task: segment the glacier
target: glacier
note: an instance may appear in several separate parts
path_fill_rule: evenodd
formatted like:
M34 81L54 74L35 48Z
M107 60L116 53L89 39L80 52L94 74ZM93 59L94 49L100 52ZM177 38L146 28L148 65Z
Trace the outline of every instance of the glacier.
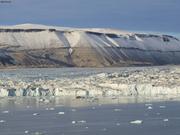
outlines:
M12 79L11 77L1 78L0 81L0 97L8 97L8 96L12 97L16 96L21 97L41 97L52 96L50 97L59 96L70 96L78 98L104 97L132 96L133 97L178 97L180 94L180 66L171 66L167 67L159 68L160 67L139 68L125 69L121 71L117 72L106 72L91 74L84 76L83 75L76 77L57 77L50 79L44 78L33 79L29 81L19 78Z
M75 28L63 27L49 26L33 24L20 24L22 25L8 26L0 26L0 67L45 67L111 67L128 66L161 65L168 65L170 64L175 65L180 64L180 40L174 36L166 35L160 35L144 33L123 31L114 29L86 28Z

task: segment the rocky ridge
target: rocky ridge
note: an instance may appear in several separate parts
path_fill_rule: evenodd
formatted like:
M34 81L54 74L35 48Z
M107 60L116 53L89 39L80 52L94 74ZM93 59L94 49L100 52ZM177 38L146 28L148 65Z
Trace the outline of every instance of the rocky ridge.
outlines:
M0 26L0 68L15 67L13 68L22 67L110 67L133 66L138 66L165 65L176 65L180 64L180 40L177 38L170 35L159 35L153 34L123 31L119 30L111 29L106 29L90 28L92 29L68 28L29 24L22 24L24 25L8 26Z

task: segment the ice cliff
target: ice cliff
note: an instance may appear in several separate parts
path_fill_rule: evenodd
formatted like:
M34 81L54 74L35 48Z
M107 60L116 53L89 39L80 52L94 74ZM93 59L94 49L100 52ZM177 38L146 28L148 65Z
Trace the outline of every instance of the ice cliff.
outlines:
M140 69L134 68L131 70L124 70L120 72L109 73L105 72L100 73L92 75L75 77L73 78L69 77L65 77L52 79L35 79L31 81L26 81L22 79L18 79L12 80L11 78L7 78L1 79L0 84L0 97L13 96L35 96L33 97L42 96L64 96L68 95L76 97L90 97L103 96L101 97L108 96L128 96L151 97L162 96L175 97L179 96L180 92L180 66L175 67L165 68L159 68L157 67Z

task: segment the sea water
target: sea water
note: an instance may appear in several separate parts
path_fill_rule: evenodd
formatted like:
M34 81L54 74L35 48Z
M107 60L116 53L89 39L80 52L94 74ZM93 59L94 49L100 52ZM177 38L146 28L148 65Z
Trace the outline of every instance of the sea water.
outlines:
M14 98L6 98L0 99L0 135L23 135L27 134L32 135L121 135L119 134L126 135L170 135L175 135L180 133L179 124L180 126L180 101L159 101L144 100L136 98L123 98L116 99L108 98L98 99L92 102L91 100L87 99L74 99L70 97L50 97L43 100L40 98Z

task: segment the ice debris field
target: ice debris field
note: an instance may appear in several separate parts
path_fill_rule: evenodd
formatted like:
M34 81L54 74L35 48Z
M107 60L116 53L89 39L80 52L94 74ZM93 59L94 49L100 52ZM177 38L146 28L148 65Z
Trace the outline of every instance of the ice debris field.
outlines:
M56 69L54 73L57 76L53 77L49 76L43 76L34 75L33 78L20 78L16 76L8 77L5 73L1 73L0 86L0 97L15 96L31 96L35 97L44 96L73 96L79 98L94 97L131 96L151 97L158 96L177 97L180 93L180 66L167 66L165 67L155 67L133 68L129 68L115 69L111 68L104 71L100 69L91 69L93 70L86 73L86 69L81 69L75 70L67 76L62 76L63 69ZM15 76L17 71L14 71ZM47 70L44 68L43 72ZM60 72L58 77L58 71ZM13 74L12 71L9 73Z

